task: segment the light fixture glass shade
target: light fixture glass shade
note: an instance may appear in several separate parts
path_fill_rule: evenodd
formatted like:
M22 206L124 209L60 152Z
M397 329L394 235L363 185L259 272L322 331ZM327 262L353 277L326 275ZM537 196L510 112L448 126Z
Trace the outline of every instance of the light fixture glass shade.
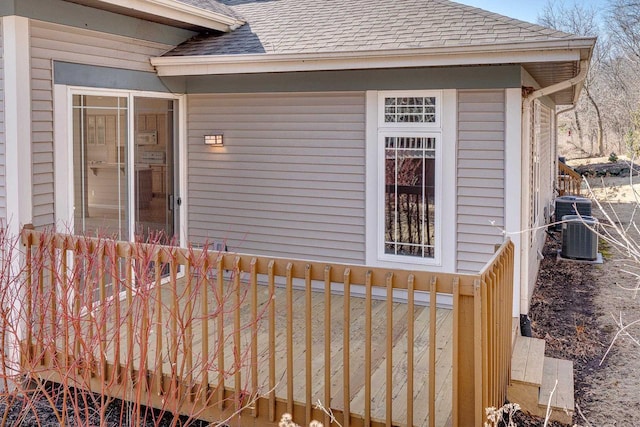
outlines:
M223 146L224 144L223 137L223 133L214 133L216 134L206 135L204 137L204 142L206 145L219 146Z

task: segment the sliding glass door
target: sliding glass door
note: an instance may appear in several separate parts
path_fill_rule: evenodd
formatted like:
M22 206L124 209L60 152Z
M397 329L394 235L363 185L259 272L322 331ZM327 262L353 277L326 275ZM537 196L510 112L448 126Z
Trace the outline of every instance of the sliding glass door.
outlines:
M86 95L73 95L73 151L74 201L74 233L117 238L121 240L139 240L158 239L167 244L177 235L176 212L179 200L176 196L176 181L177 101L173 99L147 97Z

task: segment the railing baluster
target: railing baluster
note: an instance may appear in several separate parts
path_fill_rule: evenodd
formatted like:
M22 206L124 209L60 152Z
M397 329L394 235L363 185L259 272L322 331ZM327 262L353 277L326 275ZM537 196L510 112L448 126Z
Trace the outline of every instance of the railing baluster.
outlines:
M163 395L165 392L163 385L163 378L164 374L163 367L163 359L162 355L163 351L163 318L162 314L163 308L162 298L161 277L162 268L159 253L157 250L153 256L153 264L155 279L154 289L148 292L155 292L156 298L156 314L155 331L156 335L155 368L156 391L159 395ZM168 315L173 318L173 313Z
M490 376L489 367L489 341L488 337L489 333L489 320L488 313L489 309L488 300L488 292L486 283L481 282L481 287L480 291L481 297L481 315L482 335L481 341L482 345L481 357L483 366L482 369L482 381L483 385L482 389L482 407L485 408L489 406L489 391L488 387L490 383L489 376Z
M293 369L293 264L288 262L286 270L286 284L287 316L286 350L287 364L286 380L287 396L287 411L291 414L293 414L293 403L294 399L293 384L293 378L294 374Z
M75 274L71 286L71 302L68 294L66 302L71 304L71 327L73 330L73 350L71 354L71 358L72 363L76 364L77 373L82 373L83 367L80 362L82 355L82 340L80 316L81 299L83 295L80 291L80 281L82 277L88 278L90 283L93 283L90 277L91 273L90 269L88 249L86 239L76 243L74 249L74 261L77 265L81 259L83 264L82 274ZM100 356L102 362L103 356L104 343L100 341ZM103 383L106 380L102 370L101 371L100 379ZM90 369L90 366L83 368L85 369ZM76 272L79 270L76 267Z
M224 256L219 253L217 263L217 301L220 306L216 308L218 314L217 317L217 338L216 349L218 353L218 384L217 388L218 392L218 404L220 411L224 410L225 404L224 400L225 388L225 376L224 349L225 345L224 326L224 317L225 309L224 304L226 300L224 293Z
M63 359L62 366L66 367L69 363L68 356L71 352L70 346L69 327L69 314L68 299L69 285L68 262L68 258L67 254L68 248L68 239L65 237L63 247L64 249L62 259L62 269L63 271L62 286L60 298L60 303L62 307L62 312L63 320L62 324L63 330L63 347L61 356ZM56 350L56 354L61 353ZM55 313L53 313L54 317Z
M129 385L133 388L135 379L134 352L134 336L133 317L130 313L127 317L127 366L129 367L129 371L127 372ZM133 272L132 249L130 245L127 245L126 250L125 264L126 274L126 280L125 287L127 306L127 311L131 311L133 308Z
M114 241L103 242L103 253L106 254L107 258L110 262L112 267L111 279L112 279L115 316L115 323L114 332L116 330L114 346L114 366L113 377L116 383L120 384L122 382L121 365L121 312L120 289L121 272Z
M33 307L34 303L33 290L33 270L32 257L33 253L32 244L33 235L28 231L23 229L22 240L26 247L25 252L26 292L26 343L22 350L26 357L28 365L31 367L33 360L33 352L34 348L33 337ZM43 311L41 306L39 313L39 327L41 331L44 325L44 320L41 314ZM34 350L41 353L40 345L36 345ZM38 247L38 253L42 254L42 249ZM40 300L38 295L36 293L36 300ZM40 258L43 259L42 255Z
M430 299L429 304L430 314L429 337L429 412L429 426L434 427L436 423L435 400L436 402L436 349L437 345L436 341L437 311L437 277L433 276L430 283Z
M350 402L351 398L350 387L350 320L351 309L350 307L351 297L351 272L350 268L346 268L344 272L343 285L344 283L344 316L343 339L343 391L344 413L344 418L343 427L350 427Z
M312 298L311 265L306 263L305 268L305 321L305 370L306 376L305 383L306 398L305 407L306 425L308 426L312 419L312 332Z
M407 415L406 422L407 426L413 426L414 375L414 317L415 313L414 304L414 275L410 274L408 278L407 283L407 317L408 321L407 328L407 400Z
M91 353L89 354L88 367L91 377L95 377L95 372L94 365L95 363L93 351L94 333L93 329L94 325L93 316L93 301L95 289L95 277L93 277L95 273L93 270L94 266L91 261L93 259L92 242L86 239L82 239L82 244L84 277L88 279L88 289L85 290L85 296L87 303L87 313L86 317L87 321L87 326L89 330L89 339L88 344L91 349Z
M233 337L234 353L233 351L234 365L234 395L235 411L239 410L242 404L241 391L242 391L241 382L241 356L242 352L241 347L241 337L240 333L241 321L240 315L241 301L241 279L240 281L241 272L240 257L236 257L234 261L234 316Z
M251 384L252 386L251 393L252 398L257 393L259 384L258 379L258 292L257 269L257 264L258 260L254 257L251 261L250 268L251 305L251 372ZM253 417L258 417L258 406L257 402L253 405L252 414Z
M325 323L324 334L324 404L327 408L331 408L331 324L331 266L327 265L324 269L324 284L325 308L324 312L325 316L324 321ZM330 426L331 422L331 416L326 412L324 426Z
M180 353L185 354L179 351L179 343L178 338L179 334L178 327L178 320L181 316L177 288L177 272L178 268L177 261L177 254L174 248L169 248L163 253L169 256L168 262L169 268L169 293L171 296L171 313L170 317L171 337L171 357L170 364L171 386L170 384L172 398L178 401L178 396L181 395L180 383L178 379L181 363L178 358ZM157 283L158 288L162 289L162 283Z
M460 346L460 338L459 334L460 328L460 293L459 278L454 276L453 283L453 296L452 345L452 424L455 426L459 425L459 391L458 389L460 377L459 378L460 372L459 368L460 360L459 356Z
M392 423L393 384L392 369L393 371L393 360L392 356L393 350L393 273L389 272L386 276L386 300L386 314L387 318L386 333L386 411L386 425L389 427Z
M100 242L100 247L92 247L93 254L98 256L98 265L99 271L97 272L99 279L99 298L100 314L99 319L101 325L100 338L100 379L106 384L108 376L108 362L106 352L106 343L111 339L107 335L107 324L109 317L107 312L106 291L105 256L104 246L104 242ZM91 284L91 291L88 295L89 314L93 309L93 281L90 277L91 272L89 270L85 276ZM95 245L88 241L87 248ZM87 262L87 268L91 268L90 262ZM86 258L91 260L91 255Z
M186 294L185 309L183 319L185 322L185 340L183 344L184 348L184 352L186 373L186 383L188 386L188 402L194 402L193 375L193 319L195 314L192 300L196 297L193 293L193 278L192 253L188 253L188 256L184 265L185 273L185 296ZM175 283L172 279L171 287L177 288L177 279Z
M44 251L42 237L41 237L38 243L36 254L36 261L38 264L37 270L38 274L38 288L36 298L36 309L39 311L38 316L38 334L36 351L37 351L39 362L41 364L46 363L45 349L45 345L44 345L47 310L46 301L46 295L44 291Z
M205 251L201 272L201 283L199 287L201 303L201 326L202 334L201 338L202 342L201 353L203 367L200 388L200 397L203 405L208 406L210 397L209 392L209 371L210 367L209 352L209 313L208 302L209 278L209 255Z
M483 362L482 358L483 348L483 332L484 328L482 322L482 307L481 284L480 278L474 281L473 299L474 309L474 321L473 325L474 329L474 382L474 404L475 424L481 425L483 421L482 417L484 412L483 399L482 391L485 383L483 381Z
M55 275L55 260L52 256L49 276L50 288L49 292L50 302L50 313L49 313L51 329L51 335L54 341L54 345L50 356L49 365L58 360L58 339L60 332L57 322L59 313L58 288L58 282L62 288L63 283L68 274L66 266L66 248L64 244L64 240L60 239L60 266L60 276ZM49 241L54 248L56 247L58 237L54 235ZM39 274L42 275L44 267L41 265ZM39 277L40 282L44 284L44 277ZM61 323L60 328L64 327ZM55 248L53 250L55 256Z
M136 388L139 393L150 391L151 387L149 375L149 344L151 328L151 305L153 301L151 294L151 284L147 282L146 277L148 266L142 265L144 260L148 259L145 254L141 254L144 250L141 248L136 248L136 256L140 257L140 264L137 268L136 287L138 292L142 287L141 293L147 301L141 304L141 312L140 353L140 361L139 375L140 379Z
M275 341L275 314L275 261L271 260L268 265L268 282L269 294L272 299L269 308L269 362L269 419L272 423L276 421L276 397L275 393L276 383L275 354L276 354Z
M365 367L365 386L364 409L364 426L367 427L371 425L371 398L372 354L371 352L372 342L372 271L367 271L365 279Z

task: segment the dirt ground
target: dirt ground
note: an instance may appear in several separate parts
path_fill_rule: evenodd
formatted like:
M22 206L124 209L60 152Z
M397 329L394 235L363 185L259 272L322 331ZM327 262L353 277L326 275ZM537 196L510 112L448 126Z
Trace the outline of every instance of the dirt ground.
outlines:
M636 252L635 260L627 254L624 245L640 250L640 234L633 223L640 225L640 212L636 213L637 199L636 192L640 192L640 177L634 177L632 186L629 177L606 177L590 180L593 196L602 203L602 210L594 202L593 213L603 225L614 224L626 230L627 243L614 232L613 236L622 246L601 239L599 249L605 259L603 265L596 265L557 260L556 254L561 245L561 233L552 233L548 237L537 285L533 297L530 313L533 335L546 340L546 355L574 361L575 392L577 408L573 423L582 426L640 426L640 295L634 288L640 285L636 272L640 273L640 254ZM522 426L542 425L542 420L524 417L519 421ZM618 334L624 324L624 333Z

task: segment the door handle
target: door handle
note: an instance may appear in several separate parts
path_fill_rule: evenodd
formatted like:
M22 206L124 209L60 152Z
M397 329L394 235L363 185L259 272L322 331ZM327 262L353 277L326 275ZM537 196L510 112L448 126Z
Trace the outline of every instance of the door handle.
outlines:
M181 206L182 200L181 202L181 197L176 197L172 194L170 194L168 200L169 210L172 211L177 207Z

